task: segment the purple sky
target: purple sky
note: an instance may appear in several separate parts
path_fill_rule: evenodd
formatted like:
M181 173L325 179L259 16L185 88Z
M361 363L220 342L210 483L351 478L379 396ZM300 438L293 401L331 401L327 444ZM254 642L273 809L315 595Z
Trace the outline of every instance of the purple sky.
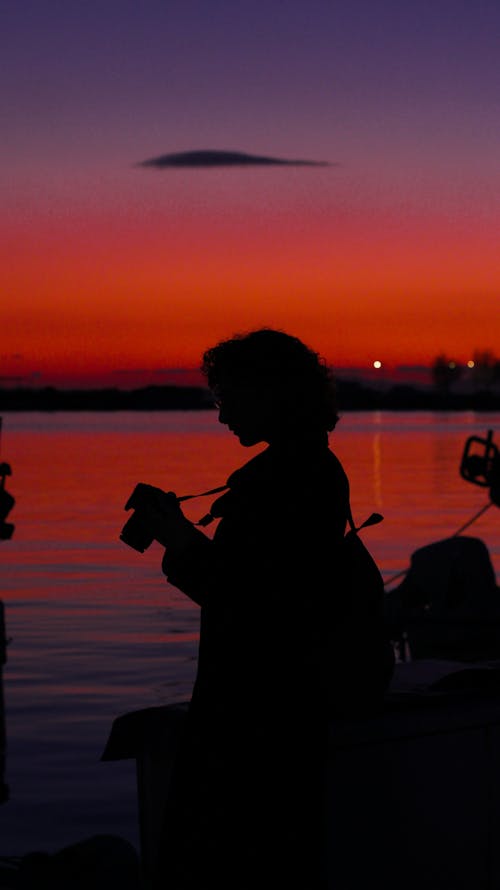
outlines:
M428 347L429 356L439 346L459 353L500 342L499 314L490 342L482 342L499 299L500 269L496 245L500 228L500 3L496 0L348 0L268 0L250 3L227 0L3 0L0 11L3 224L12 343L0 342L0 354L22 352L29 319L40 326L52 324L58 309L49 300L56 291L61 302L75 301L75 326L85 318L85 304L76 295L84 279L107 282L92 298L119 302L125 290L118 273L120 239L125 246L127 286L134 282L154 322L162 281L177 282L167 301L182 293L182 311L198 312L204 273L231 306L236 306L234 272L224 274L224 247L231 236L230 260L239 257L262 315L245 310L227 318L227 333L246 323L287 323L282 310L289 258L312 275L301 278L302 292L308 294L310 314L290 316L293 332L313 337L330 298L333 310L330 341L334 355L345 341L335 335L335 317L347 331L353 322L341 316L343 305L355 299L366 313L374 312L374 296L385 309L395 344L419 318L420 297L435 303L442 335ZM333 167L177 172L135 167L139 162L166 154L205 149L229 150L274 157L332 162ZM203 339L180 328L175 337L185 346L165 356L165 365L190 359ZM449 334L448 320L454 305L477 308L477 319L464 315L463 331L471 330L470 339ZM396 356L399 361L420 361L418 346L407 343ZM268 293L276 280L282 292L274 314ZM162 252L178 232L178 241L162 267ZM43 348L30 356L31 368L47 358ZM194 282L185 269L199 263L200 279ZM145 265L156 272L155 283L141 277ZM272 255L262 260L267 245L276 245L277 268ZM429 330L429 316L420 319L421 331ZM106 256L113 257L114 271L104 267ZM91 347L82 343L79 365ZM37 297L32 282L44 282ZM211 237L210 251L204 243L204 232ZM292 290L297 271L289 272ZM57 269L68 267L63 281ZM361 350L352 361L365 361Z
M4 163L38 165L46 169L108 163L125 164L164 152L201 148L223 148L308 157L359 165L385 174L391 166L415 174L436 162L443 171L460 163L465 181L498 158L500 126L499 87L500 4L495 0L425 0L421 2L288 0L259 2L171 0L134 2L127 0L34 0L5 0L1 12Z

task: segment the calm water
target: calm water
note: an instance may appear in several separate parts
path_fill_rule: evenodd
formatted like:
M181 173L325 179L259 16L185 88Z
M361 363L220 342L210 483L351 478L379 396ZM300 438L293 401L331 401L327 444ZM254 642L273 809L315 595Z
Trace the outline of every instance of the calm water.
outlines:
M142 557L117 540L124 519L123 505L135 483L141 480L185 494L215 487L258 449L245 450L217 423L215 412L173 413L4 414L3 460L10 461L14 474L8 486L18 501L12 515L17 530L11 542L0 542L1 597L5 603L8 633L13 639L4 673L8 740L7 776L12 799L0 808L0 854L18 854L34 849L54 849L97 832L115 832L137 843L134 764L98 762L114 718L124 712L188 698L194 678L199 610L165 582L159 570L161 551L156 543ZM494 428L500 434L500 415L346 413L331 441L351 479L353 515L360 521L375 509L385 514L385 522L363 533L387 578L405 567L414 548L453 533L488 500L484 490L461 481L457 470L466 437ZM489 548L496 568L500 569L500 512L493 507L469 531L483 538ZM197 519L208 509L205 501L195 501L185 511Z

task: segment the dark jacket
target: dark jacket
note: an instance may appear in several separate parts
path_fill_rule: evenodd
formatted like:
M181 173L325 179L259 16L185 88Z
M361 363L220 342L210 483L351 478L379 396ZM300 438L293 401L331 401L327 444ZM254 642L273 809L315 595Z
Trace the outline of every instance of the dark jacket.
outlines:
M325 887L325 799L329 708L339 697L349 699L354 626L342 600L343 588L337 562L349 511L349 485L341 464L329 449L326 437L270 446L227 479L229 488L212 506L212 514L221 519L212 540L193 527L191 544L183 553L166 552L163 567L169 581L202 606L198 670L184 737L175 771L167 808L163 862L158 886L243 888L293 886L314 890Z
M280 447L272 445L228 478L229 490L213 504L211 513L221 519L212 541L199 530L193 534L192 545L184 555L165 555L164 569L170 581L202 606L198 671L193 696L193 706L208 707L213 713L230 710L232 714L253 707L286 708L299 701L324 698L326 677L322 675L328 628L335 619L335 551L345 532L349 498L348 480L336 456L329 450L326 439L296 442Z

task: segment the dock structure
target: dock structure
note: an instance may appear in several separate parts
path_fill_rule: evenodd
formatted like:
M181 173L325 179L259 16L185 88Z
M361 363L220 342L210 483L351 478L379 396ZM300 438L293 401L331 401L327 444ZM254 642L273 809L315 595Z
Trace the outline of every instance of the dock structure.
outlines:
M327 776L328 887L332 890L364 890L370 886L404 886L406 890L497 888L500 884L500 664L468 665L432 661L397 665L395 678L380 714L331 721L330 725ZM161 834L161 819L173 761L188 704L146 709L121 716L114 723L102 760L136 759L142 863L146 887L153 873Z
M0 804L4 803L8 800L9 794L9 790L5 781L6 763L6 734L5 705L3 687L3 668L7 660L7 641L5 625L5 612L3 602L0 600Z

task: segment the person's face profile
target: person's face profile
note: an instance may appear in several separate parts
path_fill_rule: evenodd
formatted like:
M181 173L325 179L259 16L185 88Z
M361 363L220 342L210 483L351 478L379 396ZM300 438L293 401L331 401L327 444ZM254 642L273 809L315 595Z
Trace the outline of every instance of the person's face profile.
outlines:
M232 384L218 387L216 393L216 402L219 412L219 422L227 426L244 447L250 447L263 441L269 442L272 435L272 410L265 393L250 384L244 384L238 385Z

